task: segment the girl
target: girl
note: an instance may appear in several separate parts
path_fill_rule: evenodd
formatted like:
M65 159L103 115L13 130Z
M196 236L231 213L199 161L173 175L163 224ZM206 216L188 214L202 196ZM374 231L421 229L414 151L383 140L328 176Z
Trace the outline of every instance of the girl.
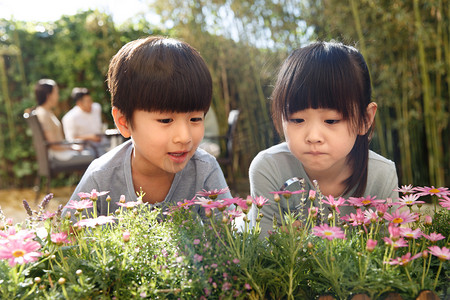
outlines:
M371 85L369 72L364 58L355 48L334 42L317 42L293 52L285 61L281 67L275 87L272 94L272 111L274 124L279 134L285 137L285 142L260 152L252 161L249 171L251 193L253 197L259 196L274 199L270 192L279 191L285 182L293 177L304 178L307 189L313 189L313 179L317 181L324 196L345 197L375 196L379 199L397 198L399 193L392 191L398 185L395 163L369 150L369 146L377 104L371 101ZM274 213L279 223L278 204L263 206L260 228L263 235L272 227ZM352 208L341 209L341 214L347 214ZM256 208L251 214L252 222L256 219ZM291 209L300 204L290 200ZM288 210L284 201L279 201L283 209Z
M59 97L59 89L55 81L51 79L42 79L37 82L34 89L37 102L37 107L35 108L35 112L41 125L46 141L52 144L49 149L49 158L52 163L62 167L82 163L88 164L95 158L92 152L88 150L84 150L80 145L70 144L65 141L63 130L61 123L52 111L58 105Z

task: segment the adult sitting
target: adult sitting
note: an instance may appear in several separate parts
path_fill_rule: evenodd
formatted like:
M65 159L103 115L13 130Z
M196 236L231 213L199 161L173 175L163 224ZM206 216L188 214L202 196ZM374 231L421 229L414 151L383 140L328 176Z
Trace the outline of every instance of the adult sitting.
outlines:
M49 149L49 159L58 161L59 165L64 165L64 162L70 162L72 164L75 162L91 162L95 157L92 150L87 150L81 145L67 144L64 138L64 135L61 123L55 115L52 110L57 106L59 98L59 90L55 81L50 79L41 79L35 86L35 94L38 106L34 109L43 130L46 141L52 144Z
M102 126L101 107L99 103L94 103L88 89L83 87L75 87L72 91L71 95L74 105L75 106L63 116L62 121L65 136L67 140L72 141L79 140L90 141L91 143L96 149L99 156L105 153L109 146L109 142L102 133Z

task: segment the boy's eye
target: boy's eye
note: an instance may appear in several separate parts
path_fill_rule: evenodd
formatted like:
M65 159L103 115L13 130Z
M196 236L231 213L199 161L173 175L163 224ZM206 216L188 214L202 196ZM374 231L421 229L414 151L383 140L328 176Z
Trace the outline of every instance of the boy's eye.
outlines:
M157 121L164 124L168 124L168 123L172 122L172 119L160 119Z
M295 124L299 124L305 121L303 120L305 119L297 118L293 118L288 120L290 121L290 122Z
M195 117L190 119L192 123L193 122L202 122L203 120L203 118L201 117Z
M325 123L330 124L336 124L341 120L325 120Z

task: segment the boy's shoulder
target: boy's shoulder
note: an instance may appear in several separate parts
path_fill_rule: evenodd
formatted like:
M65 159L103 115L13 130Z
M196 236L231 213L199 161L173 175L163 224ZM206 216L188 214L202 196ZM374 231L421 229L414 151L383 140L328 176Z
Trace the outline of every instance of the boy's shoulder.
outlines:
M116 169L123 166L128 161L126 158L131 156L131 152L133 147L132 141L129 140L114 148L98 158L93 161L85 173L91 173L106 172L110 170Z
M195 152L190 161L191 163L196 164L206 164L217 163L217 161L215 157L206 151L200 148L197 148L196 152Z

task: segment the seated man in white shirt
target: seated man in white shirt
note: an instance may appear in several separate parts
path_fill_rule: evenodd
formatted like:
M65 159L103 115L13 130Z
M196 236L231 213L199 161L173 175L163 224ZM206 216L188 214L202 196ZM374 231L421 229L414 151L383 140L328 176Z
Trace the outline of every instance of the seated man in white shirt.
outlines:
M66 113L62 119L62 121L65 137L68 141L79 140L85 140L90 141L96 149L99 156L105 153L109 147L109 143L102 131L102 126L101 107L99 103L94 103L87 88L75 87L72 91L71 97L75 105L71 110Z

